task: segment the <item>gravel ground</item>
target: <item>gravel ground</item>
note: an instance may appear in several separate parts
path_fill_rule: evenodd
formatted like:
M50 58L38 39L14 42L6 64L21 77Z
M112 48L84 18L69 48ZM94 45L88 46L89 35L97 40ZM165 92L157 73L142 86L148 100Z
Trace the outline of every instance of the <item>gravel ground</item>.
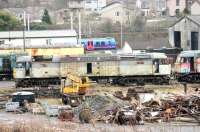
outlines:
M139 126L119 126L115 124L106 124L98 123L94 126L90 124L81 124L78 122L61 122L56 118L51 118L44 115L33 115L29 113L23 114L6 113L3 109L0 112L0 131L4 132L11 132L15 129L19 127L25 129L25 132L55 132L66 132L70 131L91 132L95 131L96 132L102 132L100 131L107 132L142 132L198 132L200 131L200 127L198 124L184 123L161 123L147 124ZM145 86L146 89L152 89L156 92L157 96L162 96L163 94L167 94L171 93L176 94L184 94L184 90L183 86L178 84L174 84L174 85L165 86L161 86L149 85ZM109 86L103 86L95 85L93 89L91 89L90 93L107 92L112 93L116 91L121 90L125 93L129 87ZM3 81L1 82L0 83L0 91L11 89L13 90L15 84L11 81ZM199 94L199 91L193 91L197 88L200 88L200 84L191 84L189 85L188 86L188 94Z

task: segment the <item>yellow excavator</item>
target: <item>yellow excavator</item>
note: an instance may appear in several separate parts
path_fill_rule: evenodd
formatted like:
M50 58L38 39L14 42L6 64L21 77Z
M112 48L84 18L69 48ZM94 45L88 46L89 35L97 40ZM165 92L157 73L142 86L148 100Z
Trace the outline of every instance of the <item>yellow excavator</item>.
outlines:
M76 75L70 73L68 74L67 75L66 79L62 79L61 84L61 90L62 98L62 102L65 104L72 105L70 106L75 107L79 105L83 99L88 89L89 87L90 89L91 83L90 85L89 78L87 77L80 77Z

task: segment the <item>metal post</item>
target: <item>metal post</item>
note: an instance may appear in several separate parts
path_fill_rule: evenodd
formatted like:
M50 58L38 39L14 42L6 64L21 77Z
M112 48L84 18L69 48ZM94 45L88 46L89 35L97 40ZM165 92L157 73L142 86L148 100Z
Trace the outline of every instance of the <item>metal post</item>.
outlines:
M123 45L123 30L122 19L121 21L120 25L121 23L121 29L120 27L121 33L120 32L121 35L121 47L120 45L121 49Z
M23 35L23 50L25 53L25 42L26 44L25 38L26 24L26 12L24 10L24 22Z
M71 11L70 14L70 18L71 26L71 30L73 30L73 11Z
M184 93L187 94L187 83L185 82L183 83L182 83L184 87Z
M81 15L80 10L78 10L79 20L79 39L78 44L81 44Z
M30 14L27 14L27 30L30 31Z

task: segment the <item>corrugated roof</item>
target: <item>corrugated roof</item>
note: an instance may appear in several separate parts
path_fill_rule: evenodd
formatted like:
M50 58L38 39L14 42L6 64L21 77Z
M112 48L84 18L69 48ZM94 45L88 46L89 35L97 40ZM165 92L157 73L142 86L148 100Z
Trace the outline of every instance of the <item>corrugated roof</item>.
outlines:
M77 35L76 31L74 30L42 30L38 31L25 31L25 37L28 38L42 38L55 37L53 38L58 37L76 37ZM0 32L0 39L13 38L23 38L23 31L3 31L5 32Z

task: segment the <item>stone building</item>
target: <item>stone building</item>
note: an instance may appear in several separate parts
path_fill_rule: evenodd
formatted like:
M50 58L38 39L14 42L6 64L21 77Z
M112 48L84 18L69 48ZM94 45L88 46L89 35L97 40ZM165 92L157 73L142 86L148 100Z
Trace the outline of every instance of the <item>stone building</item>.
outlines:
M169 43L170 43L172 47L182 48L184 50L200 50L200 15L195 15L191 16L186 16L177 21L176 23L169 28Z

